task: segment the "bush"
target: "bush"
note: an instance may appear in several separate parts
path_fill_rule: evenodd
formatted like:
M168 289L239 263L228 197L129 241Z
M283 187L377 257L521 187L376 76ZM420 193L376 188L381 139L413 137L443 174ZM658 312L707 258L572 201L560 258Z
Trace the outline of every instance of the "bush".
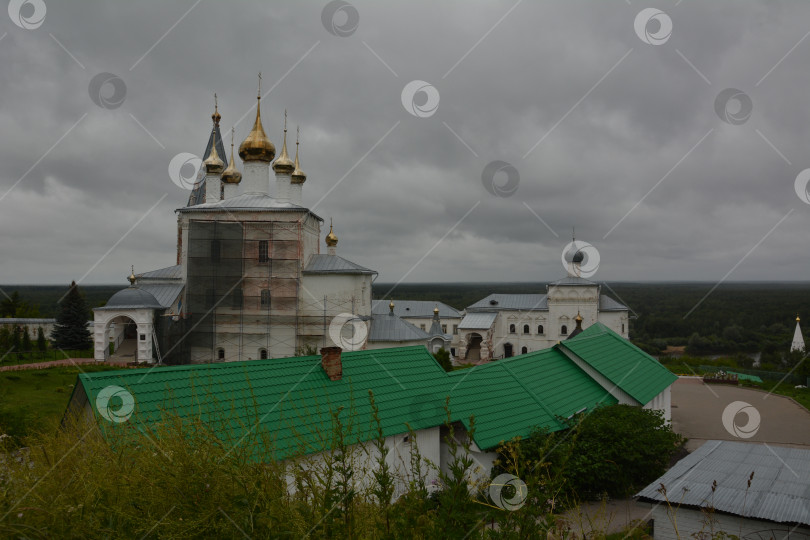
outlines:
M665 472L672 457L685 441L664 422L661 412L628 405L613 405L600 408L572 419L568 430L552 433L536 430L529 439L521 442L521 457L526 462L545 462L551 478L559 477L562 500L570 503L580 498L595 499L605 493L611 496L624 497L652 481Z

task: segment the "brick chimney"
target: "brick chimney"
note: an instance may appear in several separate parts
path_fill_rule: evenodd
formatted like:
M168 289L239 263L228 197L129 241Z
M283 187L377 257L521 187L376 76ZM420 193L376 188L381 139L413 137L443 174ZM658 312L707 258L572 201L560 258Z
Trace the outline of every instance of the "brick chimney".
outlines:
M342 379L342 365L341 358L342 348L334 346L335 347L329 347L321 348L320 352L322 356L322 360L321 362L323 370L332 381L337 381Z

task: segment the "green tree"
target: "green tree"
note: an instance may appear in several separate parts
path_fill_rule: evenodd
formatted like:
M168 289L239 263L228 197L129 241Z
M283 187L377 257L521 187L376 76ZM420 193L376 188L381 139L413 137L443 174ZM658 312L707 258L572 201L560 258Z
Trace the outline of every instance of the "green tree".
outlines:
M40 315L38 306L29 306L29 304L21 299L18 291L14 291L11 295L6 297L0 304L0 317L9 318L28 318L37 317Z
M27 328L23 327L22 328L21 350L24 352L30 352L32 349L32 342Z
M42 327L37 327L37 349L41 352L45 352L47 349L47 341L45 337L44 332Z
M67 294L60 304L60 311L57 316L52 336L55 346L61 349L81 350L90 348L92 342L90 332L87 327L89 312L83 296L73 281Z
M452 371L453 367L450 358L449 352L443 348L441 348L433 354L434 357L441 367L447 372Z

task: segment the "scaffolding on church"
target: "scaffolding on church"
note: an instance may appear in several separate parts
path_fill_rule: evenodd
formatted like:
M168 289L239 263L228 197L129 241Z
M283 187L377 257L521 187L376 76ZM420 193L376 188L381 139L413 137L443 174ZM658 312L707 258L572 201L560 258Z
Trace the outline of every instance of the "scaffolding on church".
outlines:
M182 318L162 318L156 331L167 364L201 363L293 356L315 352L319 347L329 344L329 323L340 313L355 313L356 301L354 295L343 297L335 295L315 296L302 286L302 270L304 225L301 220L262 222L211 220L190 220L188 231L186 292Z

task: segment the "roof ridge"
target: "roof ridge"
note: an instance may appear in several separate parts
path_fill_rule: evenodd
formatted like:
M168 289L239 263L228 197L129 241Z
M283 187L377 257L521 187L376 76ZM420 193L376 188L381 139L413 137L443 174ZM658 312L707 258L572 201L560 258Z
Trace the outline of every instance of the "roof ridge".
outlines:
M523 388L542 409L548 413L550 417L559 427L563 427L561 423L557 418L557 415L538 397L534 391L530 390L510 368L509 369L508 363L503 363L499 362L512 378Z

